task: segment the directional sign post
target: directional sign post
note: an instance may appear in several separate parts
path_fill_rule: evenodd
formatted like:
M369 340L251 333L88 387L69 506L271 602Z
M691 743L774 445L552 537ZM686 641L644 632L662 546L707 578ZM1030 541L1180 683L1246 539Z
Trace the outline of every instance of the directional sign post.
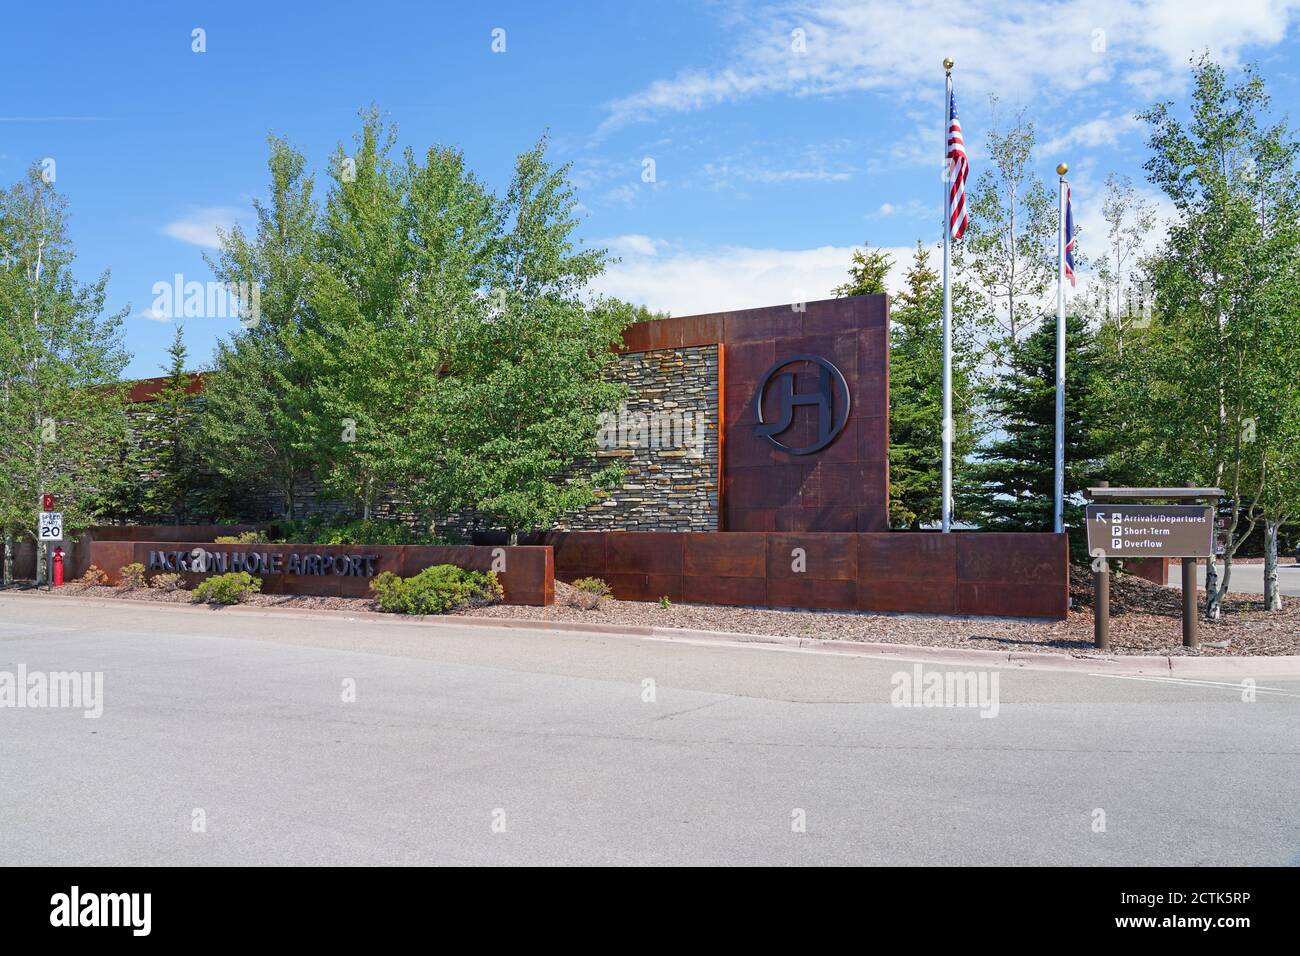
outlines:
M1195 558L1208 557L1214 553L1213 509L1208 506L1194 505L1155 506L1149 505L1094 504L1086 506L1088 551L1094 556L1129 558L1142 557L1164 557Z
M1196 560L1216 555L1215 510L1213 503L1224 493L1216 488L1112 488L1102 482L1087 491L1096 503L1085 506L1088 551L1100 567L1094 577L1094 646L1108 648L1109 603L1108 558L1180 558L1182 563L1183 621L1183 645L1190 648L1198 647L1196 600ZM1194 504L1162 504L1140 503L1143 499L1201 502Z

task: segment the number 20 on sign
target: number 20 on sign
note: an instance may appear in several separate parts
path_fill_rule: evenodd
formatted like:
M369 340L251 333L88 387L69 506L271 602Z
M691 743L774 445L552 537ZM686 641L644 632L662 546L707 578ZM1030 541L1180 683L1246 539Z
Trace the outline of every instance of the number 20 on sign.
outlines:
M62 514L58 512L41 512L39 516L38 537L41 542L61 542L63 538L63 525Z

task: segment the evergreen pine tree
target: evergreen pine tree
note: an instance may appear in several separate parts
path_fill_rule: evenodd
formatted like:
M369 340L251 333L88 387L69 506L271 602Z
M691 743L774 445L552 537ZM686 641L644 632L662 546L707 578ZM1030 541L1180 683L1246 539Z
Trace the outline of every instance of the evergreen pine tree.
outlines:
M880 250L872 250L865 241L862 248L853 252L852 261L849 272L849 281L833 290L834 296L841 297L886 293L885 279L894 262L888 254Z
M197 415L194 400L188 393L192 376L185 368L188 356L183 337L183 326L178 323L168 352L169 360L166 379L150 404L149 417L138 438L142 446L142 458L150 473L145 499L146 510L156 517L169 519L178 525L184 522L187 512L187 498L194 486L194 435Z
M919 243L905 277L906 286L896 298L890 321L890 527L914 529L941 520L942 472L942 290L939 275L930 264L930 252ZM977 444L977 428L973 412L976 364L965 322L955 321L953 380L954 449L954 496L960 503L968 499L968 459ZM966 292L958 289L953 313L962 314L965 306L977 307Z
M1002 435L979 453L974 474L983 486L982 524L989 529L1011 531L1051 531L1053 524L1055 437L1055 401L1056 323L1047 319L1013 349L1008 373L988 391L994 418L1001 423ZM1082 505L1071 502L1072 497L1105 476L1105 457L1112 451L1113 435L1107 423L1109 416L1097 381L1105 368L1094 333L1081 315L1073 314L1067 317L1067 347L1065 424L1065 520L1075 558L1087 557L1083 536Z

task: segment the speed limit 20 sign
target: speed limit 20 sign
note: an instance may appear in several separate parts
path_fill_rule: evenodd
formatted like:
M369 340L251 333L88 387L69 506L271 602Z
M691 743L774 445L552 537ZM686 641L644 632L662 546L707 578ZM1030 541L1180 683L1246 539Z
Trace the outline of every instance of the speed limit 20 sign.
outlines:
M61 542L63 538L63 523L62 514L58 512L40 512L39 516L38 537L40 542Z

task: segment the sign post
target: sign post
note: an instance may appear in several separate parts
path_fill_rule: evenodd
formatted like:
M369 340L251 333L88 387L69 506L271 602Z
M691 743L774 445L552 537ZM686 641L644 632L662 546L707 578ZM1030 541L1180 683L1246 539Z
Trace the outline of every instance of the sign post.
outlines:
M1199 647L1198 620L1196 609L1196 602L1194 598L1197 588L1197 578L1196 573L1197 559L1193 557L1182 557L1183 621L1183 642L1185 647L1194 648ZM1192 595L1192 600L1187 596Z
M1095 555L1089 545L1089 552L1093 557L1094 579L1094 647L1103 650L1109 649L1109 619L1110 615L1109 602L1110 591L1109 560L1104 554ZM1099 487L1109 487L1109 481L1100 481Z
M1199 646L1196 594L1197 590L1196 569L1197 559L1214 555L1215 540L1214 504L1224 492L1216 488L1111 488L1104 482L1087 491L1095 503L1085 506L1088 552L1106 568L1094 575L1094 646L1100 649L1108 648L1109 598L1108 562L1109 557L1176 557L1182 559L1182 621L1183 645L1191 649ZM1134 500L1148 502L1152 500L1203 501L1199 504L1129 504Z
M63 517L61 513L50 510L43 510L38 515L38 542L44 543L46 551L46 581L48 591L53 589L52 563L52 550L54 545L63 541ZM52 496L46 495L43 500L43 506L52 506Z

